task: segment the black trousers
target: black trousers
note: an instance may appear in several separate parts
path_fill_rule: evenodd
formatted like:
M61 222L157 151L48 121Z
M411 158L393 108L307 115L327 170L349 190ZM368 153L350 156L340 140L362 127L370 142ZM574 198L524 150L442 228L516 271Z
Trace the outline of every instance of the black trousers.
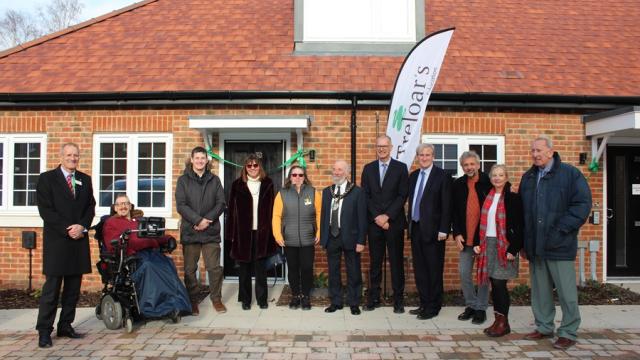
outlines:
M509 311L510 303L510 298L507 286L507 280L490 278L491 286L491 292L494 310L495 311L503 315L507 316Z
M255 290L256 300L259 305L267 304L267 284L266 271L264 267L264 263L265 259L256 259L257 246L256 245L257 231L253 230L251 234L251 262L238 262L239 270L239 293L238 300L245 304L251 304L252 300L252 291L251 287L252 279L252 271L255 276Z
M420 302L420 306L429 314L438 314L442 306L443 294L443 278L445 247L445 241L423 242L421 238L419 223L411 221L412 247L412 252L416 286L419 294Z
M344 254L347 276L347 302L349 306L356 306L360 304L362 288L362 282L360 254L353 249L344 249L341 233L337 238L330 235L327 247L327 256L329 271L329 293L332 304L342 306L343 304L341 272L341 259Z
M39 306L36 328L39 332L44 332L51 333L53 330L53 325L55 320L59 299L61 304L61 311L57 326L58 330L67 328L72 324L75 318L76 308L80 293L82 278L82 274L77 275L57 276L47 276L42 288ZM64 282L64 285L61 296L59 295Z
M288 266L288 277L289 285L293 296L297 295L310 296L310 292L313 285L313 268L315 253L315 248L313 244L309 246L298 247L286 246L284 248Z
M394 302L402 305L405 285L404 260L404 230L399 226L395 226L386 231L382 229L374 223L369 225L368 231L368 235L370 262L368 300L370 304L380 299L382 275L382 267L386 248L388 255L388 260L390 265Z

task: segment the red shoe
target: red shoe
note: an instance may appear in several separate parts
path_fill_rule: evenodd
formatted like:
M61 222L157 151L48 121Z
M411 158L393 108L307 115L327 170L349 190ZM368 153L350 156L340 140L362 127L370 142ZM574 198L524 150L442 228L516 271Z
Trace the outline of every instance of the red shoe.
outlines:
M553 347L560 350L566 350L575 345L577 341L562 337L558 337L557 341L553 344Z
M553 336L553 334L543 334L536 330L534 330L534 331L524 336L524 339L529 340L539 340L547 338L552 338Z

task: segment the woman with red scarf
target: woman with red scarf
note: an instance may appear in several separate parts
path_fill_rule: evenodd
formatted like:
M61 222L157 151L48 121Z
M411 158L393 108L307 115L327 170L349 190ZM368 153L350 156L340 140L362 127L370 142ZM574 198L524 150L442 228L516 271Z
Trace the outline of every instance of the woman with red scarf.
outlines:
M519 194L511 192L506 165L494 165L489 174L492 187L483 204L481 211L479 244L474 245L474 251L478 256L477 272L478 284L485 284L490 280L495 319L494 323L483 331L490 337L500 337L510 333L510 327L508 321L508 314L510 302L507 286L507 281L518 276L518 253L522 247L523 216L522 203Z

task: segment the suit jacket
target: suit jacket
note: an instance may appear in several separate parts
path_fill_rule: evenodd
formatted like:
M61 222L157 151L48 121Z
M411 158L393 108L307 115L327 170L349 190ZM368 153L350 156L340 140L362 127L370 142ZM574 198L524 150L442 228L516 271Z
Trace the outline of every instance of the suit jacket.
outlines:
M342 207L340 215L341 233L343 245L344 249L354 250L357 244L365 245L365 237L367 225L366 208L366 201L364 193L358 186L354 186L352 190L342 199ZM320 238L321 245L326 248L328 244L330 233L330 223L333 186L329 186L324 189L322 193L322 210L321 215Z
M369 224L374 223L375 218L379 215L386 214L389 218L390 227L404 229L406 226L406 219L404 207L408 192L408 171L405 164L392 158L391 158L382 185L380 182L379 160L374 161L366 164L363 170L361 178L361 186L366 196L367 204L367 209Z
M38 210L44 223L43 232L43 273L48 276L78 275L91 272L91 264L88 233L82 239L74 240L68 236L67 227L74 224L79 224L89 229L95 214L95 207L96 203L93 194L91 177L79 171L75 170L76 188L76 196L74 197L59 166L57 168L40 174L36 189Z
M448 234L451 229L451 185L452 179L439 167L432 165L430 175L424 187L422 198L420 200L420 217L419 224L421 232L421 241L426 242L436 242L439 232ZM411 221L413 208L413 197L421 169L417 169L411 173L409 181L409 209L408 220Z

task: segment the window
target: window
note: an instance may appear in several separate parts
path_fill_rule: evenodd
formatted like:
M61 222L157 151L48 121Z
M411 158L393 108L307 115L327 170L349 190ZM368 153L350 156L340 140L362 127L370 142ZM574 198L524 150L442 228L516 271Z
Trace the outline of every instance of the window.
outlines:
M294 31L295 47L297 52L344 53L396 53L405 55L417 41L423 38L425 33L424 8L424 1L409 0L294 0L294 14L295 20Z
M46 171L46 135L36 134L12 134L8 135L0 135L0 209L12 212L36 212L36 187L40 173Z
M96 135L94 146L94 190L98 207L97 211L102 214L107 213L117 194L126 193L134 205L144 211L146 215L152 215L169 216L171 212L171 200L173 196L171 192L171 151L172 138L171 134L123 134L119 135Z
M480 156L481 162L481 171L488 172L495 163L504 163L504 137L500 136L449 135L422 135L422 143L434 144L435 152L434 163L443 169L453 177L463 176L463 171L459 164L459 158L464 151L473 150Z

